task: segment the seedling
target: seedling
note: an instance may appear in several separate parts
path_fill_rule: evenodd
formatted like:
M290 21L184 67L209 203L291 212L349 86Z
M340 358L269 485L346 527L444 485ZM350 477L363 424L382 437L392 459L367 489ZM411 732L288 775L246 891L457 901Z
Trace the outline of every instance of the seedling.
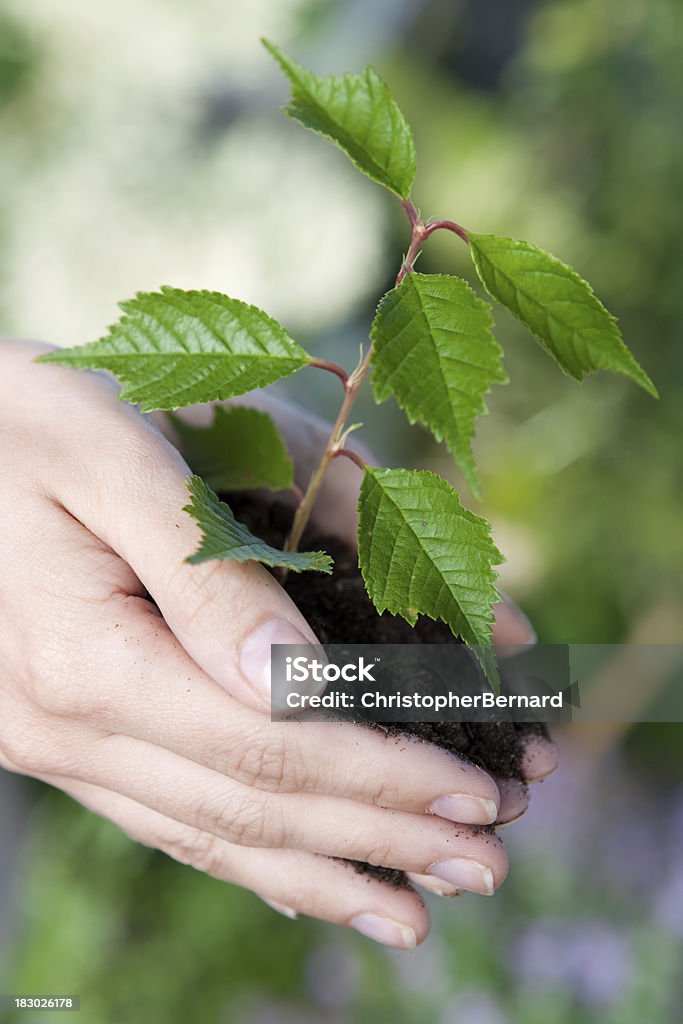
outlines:
M450 484L431 471L369 467L347 445L352 407L368 377L378 404L393 396L412 423L420 422L448 447L475 497L480 493L471 445L477 417L486 412L485 397L493 383L507 383L500 347L493 334L492 308L461 277L417 273L413 267L422 245L437 231L449 231L469 248L477 275L487 293L520 320L566 374L579 381L592 372L605 369L623 373L656 397L656 388L624 343L616 321L576 271L530 243L472 231L449 219L423 220L410 195L417 166L412 133L383 79L370 66L360 75L320 78L301 67L270 42L263 43L289 79L292 94L285 113L342 148L358 169L395 196L408 217L411 238L393 287L379 302L366 349L353 372L308 354L281 325L260 309L220 293L163 287L120 304L124 314L100 341L44 355L39 361L110 371L124 383L120 397L148 411L230 399L308 368L337 374L343 392L339 412L322 457L298 503L283 551L255 537L213 492L257 488L285 489L293 484L293 465L270 417L250 409L217 407L211 428L190 428L176 418L191 464L202 473L188 478L190 501L186 509L203 532L199 549L188 558L193 564L213 559L254 560L282 570L332 572L332 560L325 552L297 550L327 470L335 457L350 457L362 468L358 536L359 564L367 591L379 614L387 610L414 625L419 614L445 621L455 635L480 649L490 642L499 552L491 538L491 524L465 507Z

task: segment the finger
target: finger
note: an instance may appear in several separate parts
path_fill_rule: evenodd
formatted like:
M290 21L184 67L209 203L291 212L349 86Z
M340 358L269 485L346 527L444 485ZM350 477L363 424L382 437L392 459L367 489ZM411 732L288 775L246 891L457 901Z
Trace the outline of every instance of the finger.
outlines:
M112 821L136 841L161 850L176 860L202 871L217 879L251 890L276 909L290 917L303 914L352 928L382 944L402 949L411 949L426 939L429 929L429 914L422 900L410 889L393 888L370 876L358 874L351 865L303 852L288 850L249 849L230 844L207 833L189 828L119 794L85 783L48 776L44 780L57 786L95 813Z
M537 636L528 618L515 602L504 592L499 591L501 596L501 601L494 605L495 619L493 629L493 640L498 654L503 657L510 657L523 651L537 642Z
M113 600L108 605L109 616L96 627L97 642L84 644L78 658L81 674L98 681L98 690L112 696L92 710L79 687L73 695L73 707L61 705L61 711L95 719L100 728L153 743L243 783L276 792L314 792L417 813L429 813L468 824L487 824L497 819L498 787L484 771L431 744L406 736L389 735L377 729L350 726L346 723L274 723L261 713L245 707L230 697L196 666L147 601ZM68 681L60 688L60 701L70 701Z
M433 894L446 898L451 898L462 895L465 890L447 882L429 875L421 874L413 872L406 872L406 877L411 884Z
M514 779L506 779L498 778L496 781L500 796L500 806L496 824L498 828L503 827L517 820L527 809L529 802L528 788L525 784ZM433 876L409 872L407 876L411 884L442 897L451 898L462 894L463 889Z
M511 823L519 818L528 808L529 800L529 795L527 787L524 783L514 779L500 779L496 780L500 795L500 805L496 825L500 827Z
M156 602L169 626L196 663L233 695L253 706L268 707L270 698L270 646L274 643L316 643L316 637L290 598L267 571L253 562L216 561L190 566L186 560L198 547L201 531L184 509L188 498L185 481L190 471L176 450L132 408L119 401L102 380L92 375L86 379L87 387L97 389L99 416L92 418L92 395L75 391L72 416L61 427L67 436L65 450L83 452L77 464L67 460L48 476L54 482L53 497L96 536L102 539L130 566ZM46 365L45 371L53 375L55 387L62 387L64 368ZM91 442L84 451L82 440L85 432Z
M275 795L251 789L157 747L125 737L109 736L84 749L72 775L119 793L187 825L238 845L297 849L410 871L430 874L473 891L489 894L503 881L507 871L507 858L501 841L486 828L458 825L433 816L403 813L332 798L300 794Z
M518 780L497 778L496 781L500 796L500 806L498 816L496 820L496 827L503 827L517 820L528 809L529 799L529 793L526 785ZM410 883L437 895L448 898L457 896L462 894L462 888L429 875L418 874L410 872L407 876Z
M550 740L541 736L532 736L524 740L524 749L521 760L521 770L525 781L532 783L541 781L555 770L559 762L559 753L555 744Z

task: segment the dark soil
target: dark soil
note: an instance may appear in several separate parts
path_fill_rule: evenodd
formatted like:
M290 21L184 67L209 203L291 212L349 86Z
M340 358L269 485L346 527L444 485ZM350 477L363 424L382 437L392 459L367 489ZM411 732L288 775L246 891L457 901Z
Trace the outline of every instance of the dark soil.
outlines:
M288 573L285 588L323 644L422 644L459 643L444 623L421 617L414 628L402 618L386 613L378 615L365 591L355 552L335 537L326 536L308 528L300 546L302 550L325 550L334 558L334 571L332 576L312 573ZM387 729L397 735L408 733L468 759L495 777L522 779L520 763L524 742L532 734L545 734L544 726L536 724L439 722L390 724ZM292 509L280 503L267 503L250 495L227 495L227 500L238 518L246 523L254 533L275 546L281 546L291 524ZM395 885L405 884L402 872L365 865L356 866L362 870Z

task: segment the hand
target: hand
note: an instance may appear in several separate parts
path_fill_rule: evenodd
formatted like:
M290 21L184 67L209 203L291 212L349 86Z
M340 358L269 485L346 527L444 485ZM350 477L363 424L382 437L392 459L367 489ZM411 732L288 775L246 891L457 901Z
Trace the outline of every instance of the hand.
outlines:
M296 483L303 489L319 461L329 435L330 424L310 413L270 395L253 393L233 402L259 408L272 416L292 452L296 453ZM333 463L315 509L313 519L324 532L338 535L355 548L357 539L357 499L360 482L360 471L348 460L340 459ZM529 620L516 603L501 591L503 600L494 607L495 615L493 637L499 656L510 657L536 643L536 634ZM553 744L536 737L529 740L522 758L522 769L527 783L539 782L549 775L557 766L557 751ZM518 819L528 807L529 797L527 786L512 779L496 779L500 798L500 807L496 823L500 828ZM208 406L196 406L181 411L182 417L195 426L209 426L213 412ZM369 464L380 464L375 456L353 435L347 443ZM163 413L153 414L160 429L176 446L180 440ZM432 880L411 876L418 884L437 891Z
M190 566L184 560L198 545L198 528L185 513L187 464L152 422L118 400L116 386L103 376L32 363L46 347L33 343L0 342L0 506L2 513L0 600L0 765L51 783L119 825L134 838L224 880L243 885L273 904L353 927L388 945L409 948L428 934L428 914L418 894L363 877L330 856L364 860L413 872L444 892L462 888L490 892L503 881L507 868L503 844L468 827L496 819L500 805L498 788L484 772L426 744L395 742L378 733L332 724L273 724L266 713L269 646L271 642L315 642L315 637L285 593L260 565L224 563ZM328 485L327 500L341 501L355 467L340 464ZM548 749L540 754L544 772L553 761ZM439 817L428 810L439 797Z

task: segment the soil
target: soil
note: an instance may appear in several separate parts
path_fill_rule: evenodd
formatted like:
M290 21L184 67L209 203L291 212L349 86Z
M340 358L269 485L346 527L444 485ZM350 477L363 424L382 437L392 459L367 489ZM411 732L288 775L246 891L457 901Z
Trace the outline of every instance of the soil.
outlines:
M321 534L309 527L300 546L301 550L325 550L335 559L333 575L310 573L288 573L285 588L323 644L343 643L396 644L460 644L444 623L421 616L414 628L402 618L386 613L378 615L365 591L355 552L337 538ZM455 753L481 767L493 776L523 780L520 765L524 744L531 734L545 734L544 726L538 724L441 722L437 723L404 723L382 727L398 736L407 733ZM239 519L245 522L254 533L275 546L281 546L291 524L292 509L282 504L266 502L253 496L240 494L224 496ZM357 863L356 868L395 885L407 884L401 872Z

